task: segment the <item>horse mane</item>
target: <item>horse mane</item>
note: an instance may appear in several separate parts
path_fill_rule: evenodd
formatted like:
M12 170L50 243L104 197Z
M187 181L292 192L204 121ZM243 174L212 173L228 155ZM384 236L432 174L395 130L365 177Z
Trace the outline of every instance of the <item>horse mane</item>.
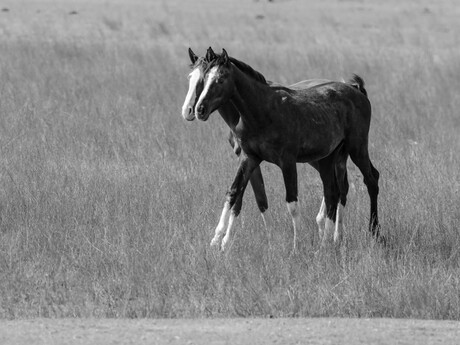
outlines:
M206 62L206 61L205 57L198 57L198 58L195 62L190 64L190 68L193 69L199 66L205 66Z
M263 75L259 72L255 70L247 64L243 62L232 57L229 57L229 60L240 70L254 79L262 83L267 84L267 81Z
M255 70L247 64L233 57L228 56L229 60L240 70L251 78L264 84L268 84L267 81L263 75L259 72ZM217 65L222 62L221 58L221 54L216 54L217 57L206 66L206 71ZM197 61L195 65L199 62Z

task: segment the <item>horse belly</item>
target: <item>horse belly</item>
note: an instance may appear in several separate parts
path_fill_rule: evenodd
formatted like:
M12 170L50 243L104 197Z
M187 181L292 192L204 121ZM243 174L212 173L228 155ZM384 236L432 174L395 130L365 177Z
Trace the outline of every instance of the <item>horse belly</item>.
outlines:
M254 137L250 140L242 141L242 149L247 155L251 155L257 157L263 161L266 161L278 165L282 159L284 155L285 150L284 143L274 138L269 139L267 138Z
M321 138L315 138L316 140L306 142L300 145L300 148L297 155L297 161L301 163L316 161L328 156L332 152L335 150L338 145L342 142L344 137L340 135L335 137L329 137L325 136Z
M318 150L310 150L307 152L301 151L297 156L297 162L302 163L306 163L316 161L329 155L330 151L321 150L317 149Z

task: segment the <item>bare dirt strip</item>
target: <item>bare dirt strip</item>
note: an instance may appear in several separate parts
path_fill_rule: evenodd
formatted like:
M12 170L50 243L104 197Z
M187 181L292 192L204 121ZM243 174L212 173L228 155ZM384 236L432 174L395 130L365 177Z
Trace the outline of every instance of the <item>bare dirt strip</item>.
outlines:
M353 319L317 318L311 319L153 319L130 320L126 319L43 319L0 321L0 345L44 344L157 344L284 344L402 344L460 344L460 322L446 321L391 319Z

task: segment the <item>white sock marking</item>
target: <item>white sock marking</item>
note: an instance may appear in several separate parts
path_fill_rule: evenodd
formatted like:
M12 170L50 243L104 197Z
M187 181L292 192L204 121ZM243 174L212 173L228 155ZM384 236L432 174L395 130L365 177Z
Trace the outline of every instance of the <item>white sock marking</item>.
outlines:
M336 219L335 229L334 236L334 243L339 244L340 244L343 238L343 224L344 210L345 210L342 204L340 203L339 203L337 208Z
M226 247L227 244L230 238L230 236L234 221L236 218L235 214L232 212L231 211L229 219L226 233L222 241L221 248L222 251L225 251Z
M321 247L324 247L328 245L331 240L332 235L335 227L334 221L328 218L326 218L324 232L322 240Z
M211 242L211 246L215 246L219 244L221 238L225 230L227 222L229 215L230 206L228 202L225 202L219 222L215 230L215 234Z
M298 203L299 202L295 201L293 202L287 203L287 207L292 219L293 224L294 238L294 253L296 249L297 237L297 229L300 229L300 215L298 209Z
M268 231L268 228L266 218L264 213L261 213L261 215L264 225L266 231Z
M325 200L323 196L319 212L318 213L316 217L316 221L318 226L319 238L321 243L322 238L323 238L325 226L326 214L326 209Z

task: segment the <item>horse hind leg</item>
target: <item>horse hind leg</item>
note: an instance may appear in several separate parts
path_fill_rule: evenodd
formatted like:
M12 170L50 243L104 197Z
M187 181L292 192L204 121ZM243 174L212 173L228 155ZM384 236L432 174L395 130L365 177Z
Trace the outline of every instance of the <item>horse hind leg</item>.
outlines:
M347 172L345 170L344 175L345 182L338 180L339 190L339 201L337 207L335 226L334 239L334 243L339 244L343 241L343 230L344 228L343 221L345 213L346 199L347 194L348 190Z
M335 168L335 172L337 184L339 192L339 200L337 208L336 217L334 237L334 243L339 244L343 241L343 227L344 229L343 221L349 186L347 172L347 165L348 153L344 152L342 149L336 160Z
M335 162L334 155L332 155L320 161L319 162L319 171L323 184L324 200L325 206L321 213L326 215L325 218L322 238L320 238L320 247L324 248L328 246L332 240L333 233L335 228L335 224L337 209L339 198L339 192L335 169ZM321 217L319 218L320 222L322 222Z
M324 234L326 217L326 207L325 200L324 196L323 196L320 208L316 217L316 222L318 226L318 230L320 242L322 239Z
M325 191L325 195L326 215L324 230L323 235L321 242L321 248L328 247L332 240L333 232L336 227L335 221L337 216L338 200L338 194L335 189L335 180L333 184L328 186L327 191Z
M369 229L372 234L379 242L385 239L380 238L379 228L378 211L378 201L379 187L378 183L379 179L379 172L372 164L369 157L367 145L358 150L350 151L350 156L352 160L357 166L360 170L363 175L365 184L367 188L370 199L370 210Z
M375 203L374 207L371 211L371 217L370 228L372 229L372 233L376 236L378 237L380 236L379 231L378 208L377 207L377 198L379 191L378 183L380 175L379 171L374 167L371 161L369 161L371 167L372 175L374 179L376 186L375 199Z

